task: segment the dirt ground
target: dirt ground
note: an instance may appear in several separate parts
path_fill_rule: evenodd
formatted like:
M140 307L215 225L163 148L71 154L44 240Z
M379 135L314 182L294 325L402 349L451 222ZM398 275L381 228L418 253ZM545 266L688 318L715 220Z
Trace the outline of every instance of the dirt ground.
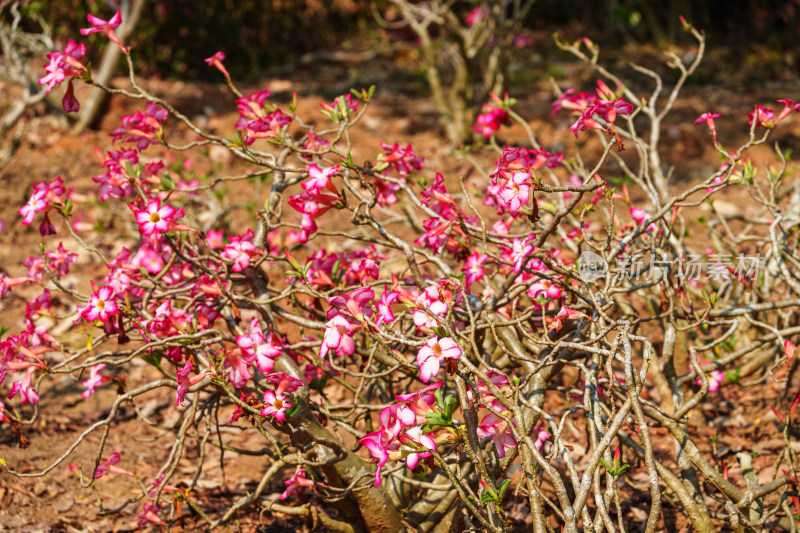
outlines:
M26 200L34 183L60 176L80 195L92 195L96 185L90 179L102 172L94 148L105 151L113 148L107 132L116 128L122 115L141 109L140 104L113 97L100 128L77 137L69 134L64 121L41 108L28 121L21 145L10 164L0 171L0 217L6 228L0 235L0 271L10 276L24 275L23 258L36 254L40 238L35 225L23 227L16 211ZM104 516L92 489L82 490L65 462L45 478L17 479L0 470L0 531L132 531L141 503L127 506L121 512ZM719 164L704 127L691 124L700 113L711 110L724 114L718 124L722 142L732 146L746 137L747 112L756 103L769 104L780 98L798 96L790 90L796 78L779 82L754 84L743 89L710 84L689 86L663 136L667 162L675 167L675 182L693 182ZM374 159L381 153L379 141L409 143L426 159L425 176L439 170L450 180L472 175L468 164L456 156L440 132L433 104L414 81L408 92L394 80L387 90L381 87L364 121L353 130L353 159ZM40 391L42 417L24 432L32 445L24 450L17 447L17 436L3 427L0 437L0 456L20 471L37 471L61 455L79 434L105 415L115 391L106 388L82 402L77 381L67 377ZM785 388L765 381L757 396L737 386L726 386L701 406L707 425L696 430L707 437L702 452L710 454L714 435L719 459L728 465L731 479L742 480L735 454L754 442L767 443L780 437L780 429L768 405L786 405ZM219 516L237 498L254 489L266 465L263 458L227 453L223 460L214 449L204 460L204 479L192 495L211 517ZM236 120L234 100L223 86L150 80L146 85L215 133L229 135ZM124 463L150 480L169 452L170 435L142 425L128 406L110 432L109 451L121 451ZM539 65L529 84L516 88L517 111L529 120L541 143L551 151L571 152L577 147L566 117L549 118L549 106L553 99L544 66ZM319 96L323 84L307 70L287 79L266 79L251 90L270 88L277 102L287 102L293 89L299 94L299 114L322 121L317 102L330 100L330 94ZM229 531L310 531L311 521L267 512L261 517L253 507L244 510ZM137 492L137 483L124 476L108 476L97 483L104 509L113 509ZM26 296L38 293L32 288L17 290L0 302L0 324L13 332L21 329ZM101 271L101 265L83 253L65 284L87 291L89 279ZM170 396L153 395L142 398L139 408L165 424L174 413ZM193 160L198 171L218 164L221 174L242 172L244 165L214 151L208 157ZM68 459L86 472L91 470L100 433L96 431ZM593 79L576 65L565 62L559 82L563 88L577 82L581 90L592 90ZM793 116L775 132L783 148L800 149L800 121ZM520 531L529 529L526 503L519 497L508 501L509 516ZM259 448L261 436L233 429L225 435L228 443L245 448ZM755 458L756 470L762 483L773 473L774 451L767 446ZM189 444L176 480L190 480L198 460L196 448ZM662 517L664 529L678 531L686 525L667 504ZM525 143L522 127L502 129L498 139L506 143ZM98 210L90 222L109 229L121 213ZM190 511L175 531L202 531L202 520ZM230 188L231 204L252 201L249 185ZM716 205L731 209L742 207L742 196L725 191ZM276 477L265 493L277 499L288 473ZM644 469L633 469L626 482L645 486ZM757 162L769 160L772 147L761 147L750 154ZM175 126L166 132L171 140L192 140ZM63 231L45 240L48 248L67 241ZM149 371L144 363L131 369L131 380ZM326 72L327 79L348 78L346 74ZM671 451L656 439L658 451L671 456ZM631 520L644 519L631 509ZM225 461L225 479L219 467Z

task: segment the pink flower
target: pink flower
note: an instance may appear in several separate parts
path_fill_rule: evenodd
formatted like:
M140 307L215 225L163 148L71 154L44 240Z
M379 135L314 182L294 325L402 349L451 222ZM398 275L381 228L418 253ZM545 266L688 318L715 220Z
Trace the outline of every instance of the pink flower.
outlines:
M540 451L545 441L547 441L551 437L550 433L542 429L538 431L537 436L535 443L536 449Z
M249 367L246 361L230 352L225 355L229 370L229 379L235 388L243 388L252 376L252 372Z
M52 260L49 266L51 270L58 272L62 276L66 276L69 271L69 264L74 264L77 260L77 254L68 252L69 251L64 248L62 243L59 243L57 252L47 252L46 257Z
M220 50L210 57L204 60L209 66L213 66L217 68L226 78L231 78L228 72L222 63L226 58L225 54Z
M505 457L505 449L511 448L515 447L517 443L512 434L511 428L505 420L501 419L492 413L490 413L483 418L476 431L478 436L481 438L491 437L500 458Z
M774 120L774 111L760 105L757 105L755 110L749 112L748 115L749 120L748 124L752 126L754 119L757 125L766 128L771 128L775 126L777 121Z
M281 499L286 499L293 493L298 492L301 496L304 492L305 488L314 486L314 482L306 478L306 472L304 468L298 468L292 477L284 482L287 488L280 496Z
M440 369L441 362L448 358L456 360L460 358L462 354L462 350L456 342L456 341L449 337L438 339L434 337L428 340L420 349L417 356L417 363L420 368L420 379L425 383L429 382L432 377L437 375Z
M37 212L45 210L49 204L47 197L47 193L44 191L35 191L31 196L26 204L17 211L23 218L22 225L30 225L33 221L34 217Z
M426 414L433 411L436 404L436 400L433 391L440 388L444 382L440 380L426 386L414 393L403 395L396 395L396 401L405 403L407 408L411 410L417 417L416 422L417 425L426 423Z
M721 385L725 379L725 374L718 370L714 370L707 375L708 380L709 384L709 392L713 393L718 391ZM699 386L702 385L702 380L698 377L694 383Z
M400 295L397 291L389 291L388 286L384 286L383 293L376 307L378 312L376 319L376 323L378 326L390 323L394 321L395 317L392 312L391 306Z
M708 127L711 133L712 139L715 139L717 135L714 119L722 117L717 113L706 112L699 116L699 118L695 120L694 124L698 124L705 123Z
M594 119L594 115L599 115L612 127L618 115L629 115L633 110L633 106L622 99L618 99L613 101L600 100L596 103L585 108L579 118L570 128L574 132L576 139L579 131L583 131L587 129L595 129L605 133L610 132L605 127Z
M491 103L485 103L482 107L481 111L476 118L476 121L473 127L475 131L483 135L485 139L490 138L493 133L497 131L502 124L508 124L508 114L506 110Z
M134 477L134 474L115 465L121 461L121 454L118 452L111 453L106 461L101 461L95 473L95 479L99 479L107 474L112 473Z
M334 350L337 356L351 355L355 350L355 343L351 335L354 333L354 328L344 315L338 314L327 322L319 355L320 358L325 358L330 350Z
M289 125L292 120L292 116L286 115L279 109L273 112L260 117L248 120L243 117L237 122L237 129L245 130L245 144L252 144L256 139L263 138L273 138L278 136L283 128ZM239 127L240 123L242 127Z
M145 503L139 515L137 515L136 520L137 525L141 528L146 526L151 523L161 526L168 526L158 515L161 509L161 504Z
M551 106L551 116L555 116L563 109L567 109L573 112L580 113L589 106L594 105L598 100L597 96L593 93L577 92L573 89L566 89Z
M192 370L191 362L187 360L185 364L176 374L178 385L175 405L178 406L183 404L186 393L190 387L200 382L207 377L215 375L213 372L206 372L189 377Z
M468 257L464 265L465 279L467 286L469 286L476 282L481 280L484 276L484 265L488 259L488 255L479 253L476 251Z
M23 261L23 265L28 267L27 275L28 281L42 281L44 268L44 265L41 257L37 256L32 256L27 258Z
M386 143L381 143L381 148L388 152L381 156L379 161L390 163L398 174L403 177L408 175L415 170L421 170L424 166L424 158L416 156L410 144L403 148L396 142L393 146Z
M68 43L63 52L58 51L48 54L49 63L45 68L47 75L38 79L39 85L47 85L45 92L48 93L57 85L61 83L68 77L73 77L86 68L78 60L85 55L85 45L76 43L73 39L69 39Z
M29 363L24 363L27 367L25 375L22 380L13 383L8 398L11 399L18 393L20 394L21 402L23 405L27 403L34 405L39 402L39 397L35 389L33 388L31 383L33 374L38 367ZM12 363L8 363L9 369Z
M150 236L157 232L160 233L165 233L169 231L171 223L175 220L178 210L167 204L162 205L160 199L154 199L149 201L145 209L138 210L131 204L128 205L134 213L136 220L139 225L139 232L145 236Z
M784 342L784 352L787 358L787 364L790 363L794 356L796 350L796 346L791 340L787 339Z
M370 306L375 296L374 292L371 287L362 287L353 291L349 294L340 295L329 299L329 303L331 307L328 312L329 319L340 313L349 312L354 318L360 322L364 320L365 315L369 316L373 313Z
M159 142L159 136L162 130L162 124L168 116L168 111L151 102L147 104L145 112L137 111L132 115L127 115L122 117L120 127L110 133L115 142L121 141L128 142L137 142L137 148L142 151L151 144L157 144Z
M275 385L275 390L276 394L293 393L305 384L302 380L288 374L281 372L276 372L266 376L266 382Z
M274 366L274 361L283 353L284 343L273 331L265 340L258 319L254 317L251 321L246 335L236 335L236 342L246 359L250 362L255 362L261 372L266 374L271 372Z
M418 328L430 330L432 328L437 326L438 322L435 317L444 317L447 313L449 309L449 304L440 299L440 295L439 286L433 285L428 287L415 299L414 303L417 308L412 313L414 323Z
M467 15L463 24L467 27L471 27L477 22L482 21L488 19L489 15L485 7L480 6L472 9Z
M82 309L80 309L80 316L88 321L93 322L98 320L104 323L112 316L116 315L119 310L117 304L114 299L115 297L114 291L108 286L103 286L98 289L94 290L91 295L89 303Z
M378 467L375 476L375 487L380 486L382 482L381 475L381 470L389 459L389 448L390 442L383 439L385 431L382 428L381 430L369 433L357 442L365 446L373 458L373 462L377 461Z
M206 242L210 249L218 249L224 247L224 236L222 230L209 230L206 234Z
M285 422L286 418L286 409L291 406L282 392L276 391L266 391L263 396L263 401L266 405L261 412L261 416L273 416L278 422Z
M584 314L579 311L573 310L566 306L562 306L561 308L554 318L550 320L547 326L548 328L557 332L563 328L564 323L568 320L576 319L585 316Z
M631 207L630 210L631 218L632 216L638 227L646 223L652 216L643 209ZM656 228L655 224L650 223L645 229L647 231L654 231Z
M793 111L800 112L800 104L793 100L787 98L787 99L776 100L779 103L784 103L784 109L780 113L777 118L775 122L777 123L787 116Z
M406 446L400 449L407 448L403 451L409 451L406 460L407 467L412 470L417 466L419 459L431 456L431 452L423 452L421 453L417 451L420 446L435 452L436 446L434 441L429 434L423 434L422 426L416 426L409 429L399 437L400 442L410 442L416 445L412 447Z
M505 184L500 190L498 195L504 206L511 214L515 214L522 206L527 204L529 200L530 185L526 182L531 178L531 174L526 172L516 172Z
M81 29L80 32L83 36L95 33L102 33L113 42L118 45L125 51L127 51L113 30L120 26L122 22L121 13L118 9L109 21L103 20L91 14L87 14L87 20L94 27Z
M232 269L233 272L241 272L247 268L252 258L262 254L262 250L252 243L252 239L254 235L253 231L248 229L244 235L238 236L231 236L229 239L230 243L226 245L223 251L220 255L225 258L233 262Z
M334 166L321 169L313 164L308 166L309 179L300 186L309 193L315 195L319 193L324 189L327 189L338 196L338 191L331 181L331 177L339 171L339 164Z
M528 257L534 251L535 247L529 243L530 236L524 241L514 237L512 248L510 252L510 259L513 263L513 273L518 274L525 264Z
M85 399L94 394L96 388L101 385L110 378L98 375L100 371L105 368L106 364L102 363L92 367L90 370L90 377L86 380L82 382L82 385L88 389L81 393L81 397Z

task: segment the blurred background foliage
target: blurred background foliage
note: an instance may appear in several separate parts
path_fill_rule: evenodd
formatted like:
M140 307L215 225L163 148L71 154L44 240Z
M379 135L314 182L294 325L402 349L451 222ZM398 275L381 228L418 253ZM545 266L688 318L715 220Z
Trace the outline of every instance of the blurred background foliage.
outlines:
M149 2L145 14L135 31L136 60L144 75L191 80L219 80L218 72L205 66L204 59L220 49L227 54L226 66L236 80L252 80L263 76L266 70L297 61L303 54L338 49L365 49L385 40L413 40L412 34L401 29L381 29L375 21L373 10L392 16L387 2L380 0L171 0L162 1L141 0ZM671 0L660 2L648 0L538 0L524 26L540 35L559 31L566 40L586 35L601 45L644 45L662 47L681 39L680 14L707 33L711 48L725 48L725 60L738 64L756 63L767 68L769 75L780 74L783 68L795 77L800 69L800 54L796 42L800 26L800 0ZM23 6L25 10L40 14L51 23L56 42L65 42L68 37L76 38L89 12L108 18L118 6L113 0L32 0ZM105 44L104 37L93 35L83 41L96 48ZM475 3L462 0L453 8L465 15Z

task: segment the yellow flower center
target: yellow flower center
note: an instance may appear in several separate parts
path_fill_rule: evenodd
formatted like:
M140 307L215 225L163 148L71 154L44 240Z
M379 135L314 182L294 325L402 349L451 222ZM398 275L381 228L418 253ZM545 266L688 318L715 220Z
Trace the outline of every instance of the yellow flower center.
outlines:
M161 219L160 215L156 212L153 212L150 217L150 221L153 223L158 223Z

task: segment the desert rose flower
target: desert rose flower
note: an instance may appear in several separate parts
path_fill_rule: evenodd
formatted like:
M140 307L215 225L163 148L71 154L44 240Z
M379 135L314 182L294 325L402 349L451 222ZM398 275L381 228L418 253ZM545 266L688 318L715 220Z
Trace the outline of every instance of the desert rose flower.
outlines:
M426 342L420 349L417 356L417 362L420 368L420 378L425 383L429 382L431 378L438 374L442 361L446 359L452 359L456 360L460 358L462 354L462 350L456 342L456 341L449 337L445 337L441 339L433 338Z
M133 211L137 222L139 225L139 232L145 236L150 236L157 232L162 233L169 231L170 224L176 217L178 210L167 204L162 205L159 198L149 201L145 209L136 209L132 204L128 204Z
M280 496L281 499L287 499L292 494L296 492L302 495L307 487L313 486L313 481L305 477L307 471L303 468L299 468L292 477L284 482L287 488Z
M114 290L107 286L103 286L93 292L88 303L84 308L80 310L80 316L91 322L98 321L105 323L112 316L116 315L119 311L115 298Z

